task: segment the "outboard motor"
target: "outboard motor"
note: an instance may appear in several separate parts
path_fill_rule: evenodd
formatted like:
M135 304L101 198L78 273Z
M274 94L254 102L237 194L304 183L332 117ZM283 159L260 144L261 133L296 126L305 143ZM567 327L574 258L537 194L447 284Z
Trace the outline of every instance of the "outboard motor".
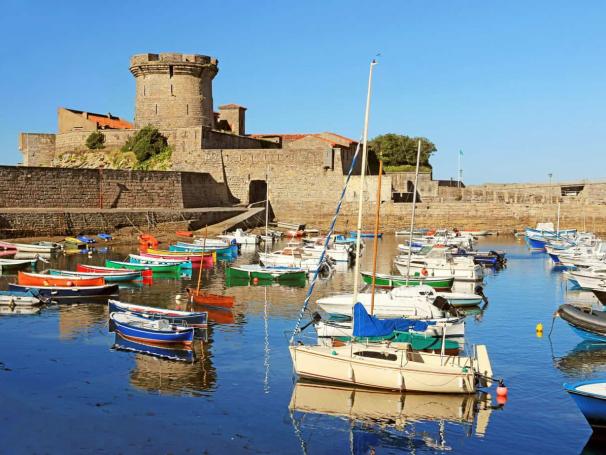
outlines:
M303 332L308 326L319 323L322 318L320 314L317 311L312 314L311 319L310 321L299 329L299 333Z
M483 292L483 287L480 285L479 285L475 287L474 292L477 295L481 296L485 304L488 304L488 300L484 293Z
M442 311L448 313L452 316L457 317L459 316L459 313L455 307L449 303L447 299L441 296L437 296L434 300L433 305Z

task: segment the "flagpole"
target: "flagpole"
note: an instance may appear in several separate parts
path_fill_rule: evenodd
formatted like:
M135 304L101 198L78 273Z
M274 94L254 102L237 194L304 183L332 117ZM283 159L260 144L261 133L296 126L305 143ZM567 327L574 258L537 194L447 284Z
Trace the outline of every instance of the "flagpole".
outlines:
M457 188L460 189L462 175L461 164L461 158L462 152L463 151L459 150L458 159L458 183Z

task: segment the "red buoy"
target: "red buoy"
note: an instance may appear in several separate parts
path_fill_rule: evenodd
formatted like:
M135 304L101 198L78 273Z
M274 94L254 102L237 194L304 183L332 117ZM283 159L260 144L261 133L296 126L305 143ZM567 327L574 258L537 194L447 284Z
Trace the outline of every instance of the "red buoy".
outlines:
M496 389L497 396L500 397L506 397L508 393L508 389L505 385L503 381L504 380L499 380L499 383Z
M258 277L254 277L252 281L254 285L258 284L259 281Z

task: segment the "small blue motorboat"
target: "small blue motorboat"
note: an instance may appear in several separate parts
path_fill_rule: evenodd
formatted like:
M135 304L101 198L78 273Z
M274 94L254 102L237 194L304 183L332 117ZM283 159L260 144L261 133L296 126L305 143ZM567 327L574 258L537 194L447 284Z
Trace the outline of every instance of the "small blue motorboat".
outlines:
M187 362L191 363L195 361L195 353L191 348L162 346L156 346L137 342L124 338L118 333L116 333L114 342L113 349L117 350L133 352L170 360Z
M603 379L578 382L571 384L564 384L565 389L575 401L578 407L581 411L590 425L595 428L606 429L606 380Z
M79 235L75 237L82 242L83 242L86 244L92 244L97 242L93 239L84 235Z
M110 313L110 319L113 323L116 331L124 338L140 343L166 345L184 345L189 346L193 343L195 330L194 327L187 327L171 324L167 319L150 319L138 316L131 313L117 312Z
M104 233L100 233L96 236L105 241L113 240L112 239L114 238L109 234Z

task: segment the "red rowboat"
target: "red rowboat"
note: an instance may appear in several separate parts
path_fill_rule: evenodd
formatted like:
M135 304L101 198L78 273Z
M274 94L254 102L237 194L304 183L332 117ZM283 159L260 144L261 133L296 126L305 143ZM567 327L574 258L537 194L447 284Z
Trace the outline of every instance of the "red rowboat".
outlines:
M99 278L64 277L58 276L53 276L45 274L38 274L19 271L18 276L18 285L43 286L79 287L96 286L101 286L105 285L105 279L101 277Z
M207 294L201 291L191 288L186 288L191 302L198 305L204 305L216 307L227 308L231 308L234 306L235 300L233 296L222 296L211 294Z
M178 236L185 237L191 237L193 236L193 232L191 231L176 231L176 235Z
M125 273L134 272L140 272L143 278L150 278L154 275L152 270L125 269L116 269L107 267L82 264L77 264L77 272L101 273L105 275L115 275L119 276Z

